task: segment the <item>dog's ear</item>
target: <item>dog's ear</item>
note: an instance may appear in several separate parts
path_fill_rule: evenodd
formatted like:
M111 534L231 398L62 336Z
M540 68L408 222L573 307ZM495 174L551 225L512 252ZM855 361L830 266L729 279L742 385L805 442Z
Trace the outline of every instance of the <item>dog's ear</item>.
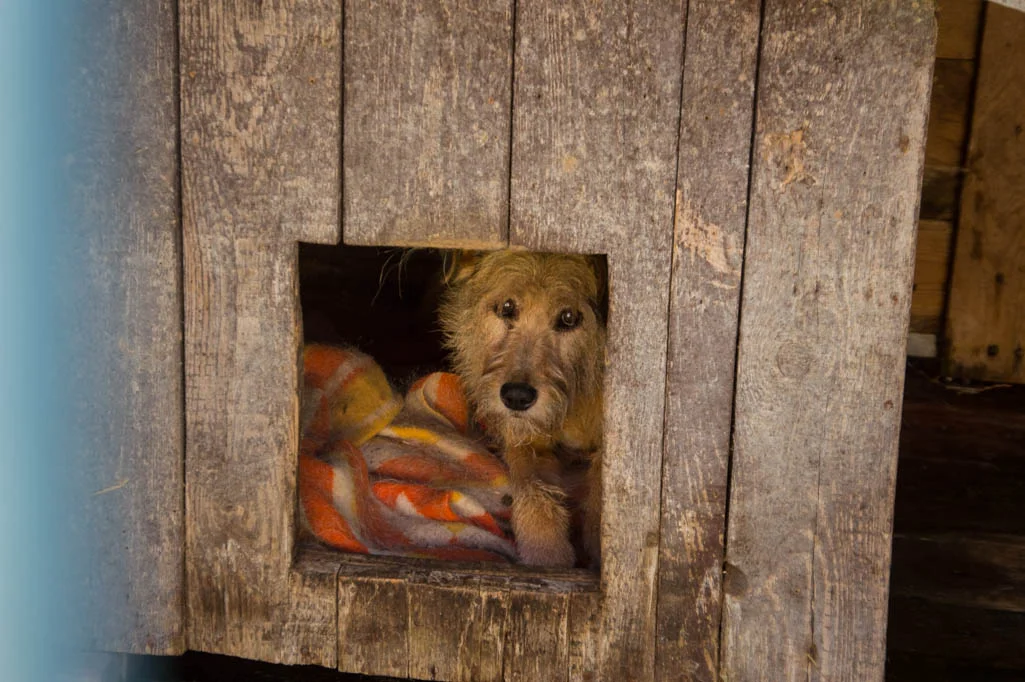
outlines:
M597 299L595 302L599 316L602 320L606 319L608 307L608 276L607 257L604 255L588 255L587 261L595 276L597 285Z
M459 250L445 252L443 256L443 282L447 285L455 285L463 282L473 274L484 252Z

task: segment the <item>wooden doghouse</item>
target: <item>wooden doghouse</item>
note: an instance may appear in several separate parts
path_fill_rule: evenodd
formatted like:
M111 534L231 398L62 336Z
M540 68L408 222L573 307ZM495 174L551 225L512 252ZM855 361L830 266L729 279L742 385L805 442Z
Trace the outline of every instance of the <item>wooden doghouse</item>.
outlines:
M892 505L918 198L935 29L931 2L772 0L606 3L481 2L166 0L124 6L90 39L106 46L107 61L92 66L81 87L109 118L91 134L115 156L100 165L122 178L97 210L120 229L99 256L125 301L115 333L123 347L141 349L95 475L127 483L89 501L112 558L93 578L109 588L105 621L91 624L96 649L169 654L193 649L277 662L318 664L356 672L442 680L882 680ZM297 242L336 243L527 249L607 254L610 280L602 573L460 568L339 555L295 542L301 328L297 290Z

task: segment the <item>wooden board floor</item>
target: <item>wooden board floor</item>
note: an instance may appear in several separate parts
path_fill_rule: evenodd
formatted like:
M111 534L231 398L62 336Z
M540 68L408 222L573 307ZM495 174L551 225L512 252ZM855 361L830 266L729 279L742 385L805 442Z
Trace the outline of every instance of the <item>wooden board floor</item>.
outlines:
M949 682L1025 680L1025 510L1025 386L992 387L973 393L987 384L962 386L937 381L934 368L923 362L908 368L897 481L886 673L887 682Z
M1004 682L1025 680L1025 511L1025 386L991 388L975 393L982 385L961 386L936 380L933 366L918 361L908 368L897 485L886 675L887 682ZM122 675L102 681L199 682L263 681L268 682L371 682L389 679L347 675L314 666L280 666L192 652L178 658L127 657Z

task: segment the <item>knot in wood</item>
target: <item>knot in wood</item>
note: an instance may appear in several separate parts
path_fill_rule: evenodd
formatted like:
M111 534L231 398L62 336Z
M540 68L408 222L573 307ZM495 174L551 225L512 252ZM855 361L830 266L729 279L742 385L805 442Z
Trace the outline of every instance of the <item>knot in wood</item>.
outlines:
M811 352L806 346L792 341L788 341L781 345L776 356L776 366L784 377L797 379L802 378L809 373L813 360Z

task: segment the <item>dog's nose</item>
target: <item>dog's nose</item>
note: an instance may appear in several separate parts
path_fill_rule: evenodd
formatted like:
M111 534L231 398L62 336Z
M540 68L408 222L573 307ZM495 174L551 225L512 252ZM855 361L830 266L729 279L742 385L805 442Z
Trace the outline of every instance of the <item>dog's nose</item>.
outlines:
M506 407L512 410L521 411L526 410L536 402L537 396L537 390L529 384L523 383L514 383L510 382L502 385L500 391L501 398Z

